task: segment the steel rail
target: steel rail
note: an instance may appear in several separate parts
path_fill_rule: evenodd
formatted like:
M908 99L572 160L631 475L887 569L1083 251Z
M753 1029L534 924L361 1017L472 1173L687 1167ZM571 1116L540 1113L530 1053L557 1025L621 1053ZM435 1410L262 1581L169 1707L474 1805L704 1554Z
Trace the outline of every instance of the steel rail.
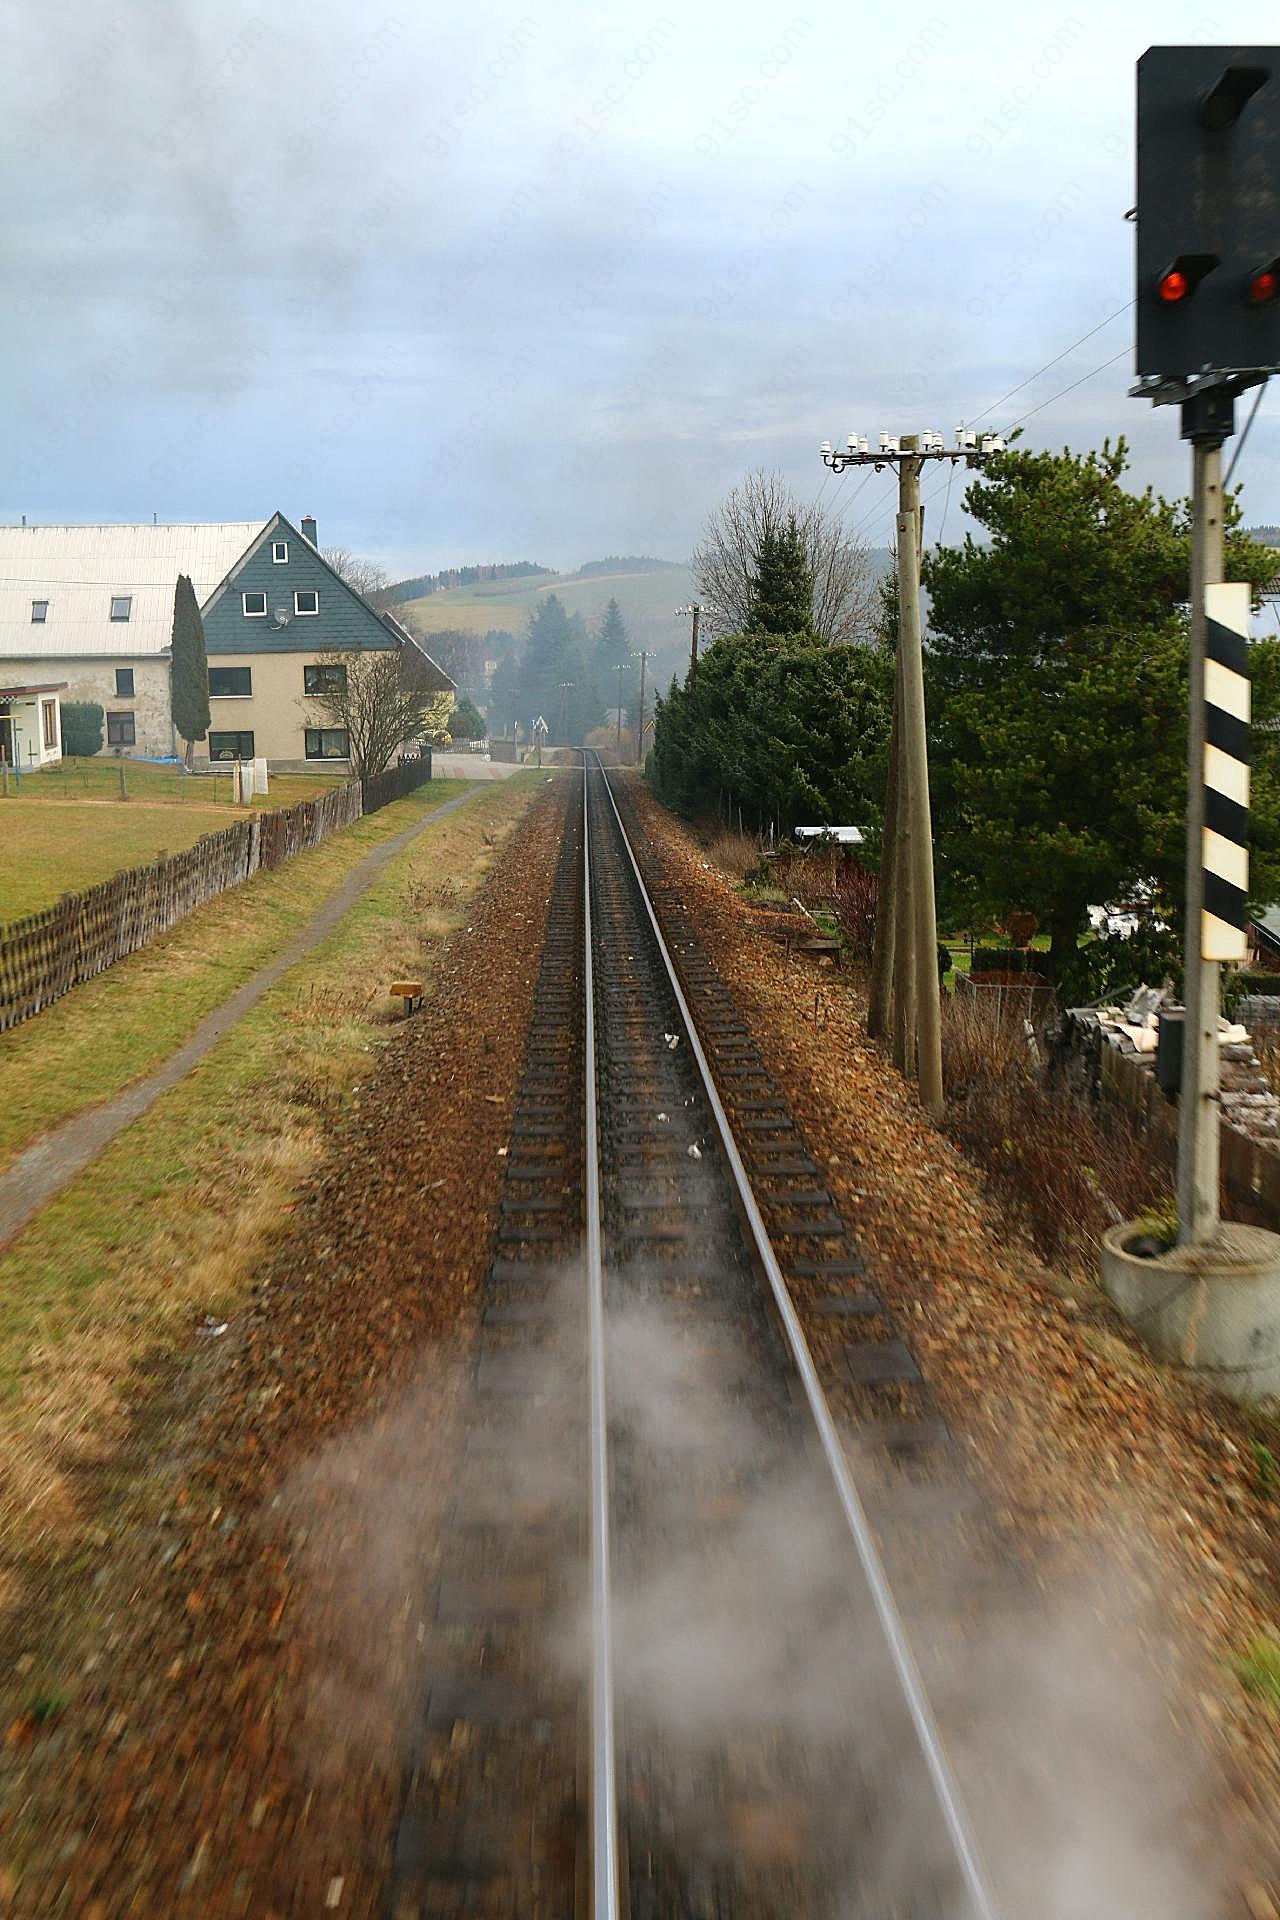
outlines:
M618 1836L610 1565L609 1465L605 1321L596 1071L588 779L589 763L583 754L583 849L585 1064L586 1281L588 1298L589 1478L592 1627L591 1715L591 1920L623 1920Z
M715 1084L712 1071L603 765L597 753L596 763L682 1018L758 1259L768 1280L781 1325L836 1492L857 1553L964 1884L973 1920L998 1920L998 1910L961 1795L893 1594L804 1334ZM586 796L586 753L584 749L584 812Z

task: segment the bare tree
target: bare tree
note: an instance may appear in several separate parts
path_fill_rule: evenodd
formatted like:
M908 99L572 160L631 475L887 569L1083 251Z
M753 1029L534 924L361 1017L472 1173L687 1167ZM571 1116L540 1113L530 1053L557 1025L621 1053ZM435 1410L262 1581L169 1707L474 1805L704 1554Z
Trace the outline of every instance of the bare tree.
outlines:
M714 633L744 632L759 552L765 537L782 533L794 514L814 582L813 613L815 631L830 644L869 640L875 631L878 605L877 580L867 547L848 534L838 513L824 509L818 501L802 502L780 473L757 469L748 474L709 517L691 563L694 582L706 622Z
M452 703L452 683L419 648L406 644L379 649L352 651L319 649L314 680L319 690L308 695L304 703L311 724L345 731L352 771L362 778L383 771L402 745L443 726Z
M388 604L387 593L389 578L385 570L375 562L340 547L322 549L322 557L344 581L378 610Z

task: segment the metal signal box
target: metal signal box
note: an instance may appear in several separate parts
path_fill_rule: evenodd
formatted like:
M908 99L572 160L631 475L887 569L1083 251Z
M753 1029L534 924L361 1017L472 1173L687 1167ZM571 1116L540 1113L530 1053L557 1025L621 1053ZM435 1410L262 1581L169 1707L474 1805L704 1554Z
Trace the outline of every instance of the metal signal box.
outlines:
M1136 371L1139 375L1182 376L1280 369L1280 47L1167 46L1148 49L1137 66Z

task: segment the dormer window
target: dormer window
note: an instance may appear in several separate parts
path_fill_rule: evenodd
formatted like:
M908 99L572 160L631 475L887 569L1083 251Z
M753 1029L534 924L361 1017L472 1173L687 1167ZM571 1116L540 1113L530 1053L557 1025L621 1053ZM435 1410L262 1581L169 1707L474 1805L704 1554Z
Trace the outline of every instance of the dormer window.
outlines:
M285 564L288 560L288 541L273 541L272 548L272 559L275 564Z
M49 603L47 599L32 600L31 622L38 624L46 622Z
M131 616L132 596L128 595L112 596L110 604L110 621L128 622Z
M265 618L267 613L267 595L266 590L260 591L245 591L242 596L244 616L252 618Z
M300 616L317 615L319 611L318 590L312 589L295 590L295 613Z

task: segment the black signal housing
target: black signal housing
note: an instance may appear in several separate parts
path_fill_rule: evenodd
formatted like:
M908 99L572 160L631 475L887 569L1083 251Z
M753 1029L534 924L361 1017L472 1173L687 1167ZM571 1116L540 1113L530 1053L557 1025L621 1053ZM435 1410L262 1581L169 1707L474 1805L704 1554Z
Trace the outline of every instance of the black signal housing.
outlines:
M1136 370L1140 375L1167 377L1280 370L1280 276L1274 294L1267 279L1280 259L1280 47L1181 47L1151 47L1137 64ZM1180 288L1168 278L1176 272L1187 283Z

